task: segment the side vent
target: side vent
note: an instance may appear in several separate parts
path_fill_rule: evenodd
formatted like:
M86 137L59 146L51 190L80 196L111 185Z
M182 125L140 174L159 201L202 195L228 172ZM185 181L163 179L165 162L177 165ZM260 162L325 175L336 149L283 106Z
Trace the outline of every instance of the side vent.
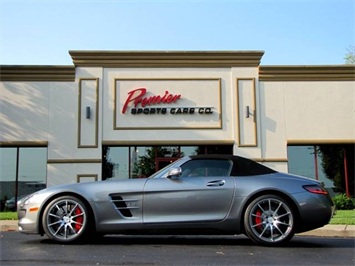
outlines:
M137 200L136 199L132 199L124 200L121 196L115 195L110 195L111 199L111 201L114 205L117 211L124 217L128 218L133 216L131 212L131 209L138 209L138 207L136 205Z

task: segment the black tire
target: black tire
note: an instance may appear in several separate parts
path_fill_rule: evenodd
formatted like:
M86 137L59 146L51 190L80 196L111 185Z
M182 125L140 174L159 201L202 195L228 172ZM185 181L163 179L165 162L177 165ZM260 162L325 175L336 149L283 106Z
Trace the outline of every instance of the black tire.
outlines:
M61 196L51 201L47 206L43 214L42 218L42 222L44 231L49 238L58 242L67 243L71 242L75 242L83 239L86 234L87 230L89 226L89 213L85 204L79 199L73 196Z
M294 236L295 220L295 216L291 207L287 201L281 197L274 195L264 195L257 198L250 203L247 208L244 217L244 226L247 236L257 243L266 246L277 246L290 240Z

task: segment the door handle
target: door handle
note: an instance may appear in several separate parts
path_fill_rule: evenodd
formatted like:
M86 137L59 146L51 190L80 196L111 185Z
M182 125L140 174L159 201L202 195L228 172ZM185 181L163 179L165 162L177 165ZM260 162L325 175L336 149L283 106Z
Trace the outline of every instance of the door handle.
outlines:
M214 181L209 182L208 181L207 186L213 187L216 186L223 186L225 184L225 180L216 180Z

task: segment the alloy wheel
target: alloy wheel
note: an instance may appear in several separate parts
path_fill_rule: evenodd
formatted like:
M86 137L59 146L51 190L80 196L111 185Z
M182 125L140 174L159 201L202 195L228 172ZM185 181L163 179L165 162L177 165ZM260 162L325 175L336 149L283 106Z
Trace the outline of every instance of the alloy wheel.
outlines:
M294 216L292 210L286 201L279 197L272 195L266 195L258 198L251 203L247 209L245 220L245 228L248 235L250 237L255 241L267 245L271 245L281 243L289 240L293 236L294 226Z
M61 197L51 202L47 207L45 211L43 221L44 229L47 235L52 239L62 242L68 242L76 240L81 237L84 233L86 226L88 217L85 205L78 199L74 197Z

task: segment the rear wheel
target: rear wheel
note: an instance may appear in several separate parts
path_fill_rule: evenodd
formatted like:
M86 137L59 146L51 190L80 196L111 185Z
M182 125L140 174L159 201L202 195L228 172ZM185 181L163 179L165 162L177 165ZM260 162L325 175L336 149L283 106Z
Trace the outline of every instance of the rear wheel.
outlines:
M83 238L87 231L89 218L87 208L83 202L77 198L72 196L62 196L51 201L46 208L44 212L42 220L43 228L48 237L56 241L61 242L71 242L76 241Z
M252 201L247 207L244 218L244 225L246 233L253 241L263 245L269 246L278 245L290 240L294 234L294 216L293 211L288 202L279 196L273 195L263 195Z

